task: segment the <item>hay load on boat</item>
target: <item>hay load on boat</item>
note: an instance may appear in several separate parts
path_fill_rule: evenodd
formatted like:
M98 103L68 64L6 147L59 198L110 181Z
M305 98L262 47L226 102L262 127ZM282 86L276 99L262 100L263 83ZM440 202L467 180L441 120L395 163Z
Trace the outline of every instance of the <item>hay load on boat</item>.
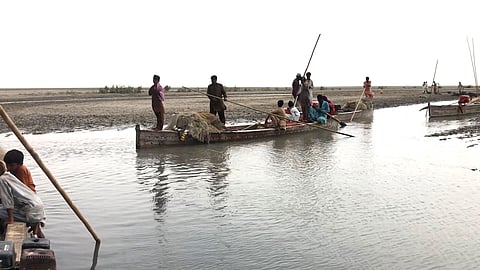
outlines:
M209 143L210 139L210 134L215 133L219 133L226 130L225 125L214 115L210 113L206 112L196 112L198 113L186 114L178 114L173 116L165 130L180 131L185 135L188 133L192 137L200 142L205 143Z

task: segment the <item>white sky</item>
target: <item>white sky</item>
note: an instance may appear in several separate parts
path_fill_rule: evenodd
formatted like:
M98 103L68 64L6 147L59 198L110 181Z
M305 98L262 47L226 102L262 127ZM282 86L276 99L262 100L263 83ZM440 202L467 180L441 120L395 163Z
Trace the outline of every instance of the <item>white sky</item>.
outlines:
M162 85L201 87L208 86L212 74L218 75L218 81L229 87L266 86L290 86L295 74L304 72L319 33L322 33L309 67L315 86L347 86L362 85L365 76L370 76L374 86L387 85L420 85L424 81L432 82L437 58L438 66L435 78L441 85L476 84L466 39L480 43L479 0L434 1L418 0L294 0L166 0L104 1L100 0L62 1L15 0L0 2L0 88L45 87L102 87L108 85L151 86L153 74L160 74Z

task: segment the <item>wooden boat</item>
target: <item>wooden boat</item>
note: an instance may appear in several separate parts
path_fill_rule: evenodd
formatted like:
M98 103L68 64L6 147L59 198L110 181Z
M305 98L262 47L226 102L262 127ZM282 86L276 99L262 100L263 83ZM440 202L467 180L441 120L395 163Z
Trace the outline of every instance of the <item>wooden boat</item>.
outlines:
M50 241L45 238L35 238L24 222L15 222L7 225L4 234L0 242L0 248L3 252L0 252L0 259L1 265L0 269L56 269L56 261L54 251L50 249Z
M136 134L136 149L160 147L178 145L206 144L213 143L239 141L296 134L315 131L320 132L332 132L352 137L354 136L337 131L338 127L338 123L330 118L324 126L317 123L302 123L292 122L288 123L285 129L280 129L265 127L258 123L236 125L226 126L226 130L215 132L210 132L207 139L202 141L194 138L188 131L182 130L158 130L147 128L143 128L138 125L135 126Z
M428 112L430 118L452 117L465 116L476 116L474 115L480 116L480 99L474 99L468 102L462 103L464 102L458 102L454 104L442 105L433 105L429 103L426 108Z
M369 99L363 98L360 101L361 106L357 106L358 101L351 101L346 103L342 106L338 105L335 105L336 111L334 115L331 115L341 122L362 121L371 121L373 118L373 105ZM313 106L318 106L318 101L313 101ZM352 118L353 115L353 120Z
M355 121L359 121L372 120L373 116L373 109L366 109L366 110L346 111L337 111L337 113L333 116L340 121L345 122ZM354 117L352 121L352 116Z

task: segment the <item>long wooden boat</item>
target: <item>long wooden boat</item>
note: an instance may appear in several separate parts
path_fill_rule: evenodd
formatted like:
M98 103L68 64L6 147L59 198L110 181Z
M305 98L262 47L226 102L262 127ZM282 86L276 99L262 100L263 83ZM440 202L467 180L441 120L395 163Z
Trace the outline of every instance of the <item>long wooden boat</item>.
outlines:
M158 130L142 127L136 124L136 148L139 149L179 145L205 144L212 143L240 141L247 140L281 136L314 131L321 132L334 132L352 137L354 136L337 131L338 127L338 123L330 118L324 126L317 123L297 123L295 122L289 123L285 129L269 128L257 123L226 126L226 130L217 132L209 132L207 140L202 141L194 138L188 131L180 130Z
M469 102L471 103L461 104L435 105L428 103L427 107L428 111L429 118L453 117L466 116L476 116L474 115L480 116L480 102Z

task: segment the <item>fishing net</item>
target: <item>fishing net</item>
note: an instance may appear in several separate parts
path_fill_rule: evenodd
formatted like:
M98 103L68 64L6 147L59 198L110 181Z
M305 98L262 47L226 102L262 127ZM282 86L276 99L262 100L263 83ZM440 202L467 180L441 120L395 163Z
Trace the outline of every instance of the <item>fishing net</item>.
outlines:
M187 131L190 136L197 140L201 142L209 142L211 133L218 133L226 129L224 124L214 115L210 113L206 112L196 112L198 113L184 114L177 114L172 117L168 124L167 129L172 130L182 130Z

